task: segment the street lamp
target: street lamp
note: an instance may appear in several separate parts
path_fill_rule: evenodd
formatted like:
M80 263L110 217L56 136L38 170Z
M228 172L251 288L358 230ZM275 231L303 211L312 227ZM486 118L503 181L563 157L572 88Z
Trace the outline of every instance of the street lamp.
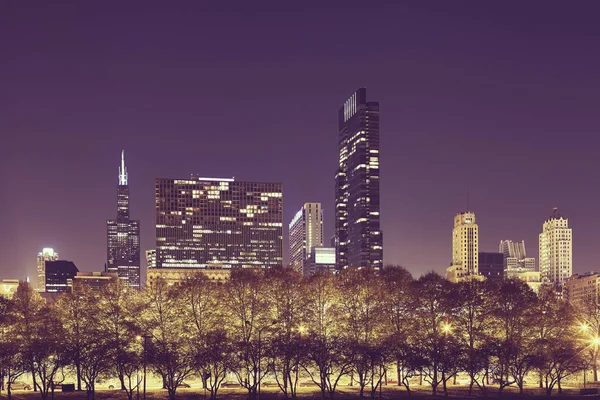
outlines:
M144 334L146 335L139 335L136 337L140 342L143 338L143 400L146 400L146 377L147 355L147 340L152 336Z

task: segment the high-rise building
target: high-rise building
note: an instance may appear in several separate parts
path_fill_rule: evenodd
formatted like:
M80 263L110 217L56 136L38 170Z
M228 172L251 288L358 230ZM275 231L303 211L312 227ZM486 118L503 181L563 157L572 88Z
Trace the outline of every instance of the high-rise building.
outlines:
M482 252L478 252L478 268L479 274L488 280L494 282L498 282L502 280L504 276L504 257L502 253Z
M72 261L60 260L54 261L45 261L45 293L61 293L71 291L73 280L79 271L75 264Z
M511 240L501 240L499 246L499 252L503 254L504 258L504 268L507 273L520 272L535 271L535 258L527 257L524 241L518 242L514 242Z
M301 209L296 214L289 225L289 249L290 265L299 272L303 274L304 263L309 257L313 248L323 246L323 221L321 203L305 203Z
M367 102L366 89L360 88L348 98L339 111L339 163L335 178L335 238L337 269L352 267L368 267L381 268L383 264L383 237L380 224L379 139L379 102Z
M54 261L58 260L58 253L51 248L43 248L42 252L39 252L37 256L37 279L36 290L41 292L45 291L46 283L46 278L45 273L46 269L45 262L48 261Z
M156 233L156 268L220 268L243 267L269 267L283 264L282 233L283 206L282 197L282 183L245 182L224 178L202 178L193 176L188 179L157 179L155 185Z
M119 170L117 192L117 219L107 221L107 272L117 273L120 279L128 286L136 289L140 289L140 225L139 221L130 219L129 204L129 196L128 175L124 160L124 152L123 150Z
M542 279L551 283L559 290L567 279L572 275L572 229L568 227L568 219L560 215L557 208L554 208L551 217L544 222L542 230L539 236L539 263Z
M452 262L451 266L447 268L446 277L449 281L458 282L471 279L481 279L478 269L478 226L476 223L475 214L467 211L456 215L454 219L454 226L452 236Z

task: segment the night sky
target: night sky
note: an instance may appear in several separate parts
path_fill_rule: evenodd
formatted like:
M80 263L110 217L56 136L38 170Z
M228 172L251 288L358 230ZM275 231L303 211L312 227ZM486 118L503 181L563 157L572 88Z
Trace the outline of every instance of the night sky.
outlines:
M142 251L154 247L154 178L187 178L191 173L244 180L279 181L284 183L284 230L297 209L307 200L324 203L326 244L333 233L334 174L337 161L337 110L360 85L366 87L369 100L380 102L382 224L385 262L405 265L415 276L432 269L442 273L451 261L451 233L454 214L465 210L467 190L480 229L480 251L496 251L500 239L525 240L529 256L538 257L538 235L553 206L558 206L573 228L574 273L597 269L600 207L599 171L600 93L600 4L596 1L415 2L378 2L150 2L1 2L0 7L0 130L2 149L0 172L0 279L34 277L36 253L43 247L55 247L63 259L73 260L81 270L102 270L106 261L106 220L116 216L116 188L120 152L124 148L129 172L133 218L142 220Z

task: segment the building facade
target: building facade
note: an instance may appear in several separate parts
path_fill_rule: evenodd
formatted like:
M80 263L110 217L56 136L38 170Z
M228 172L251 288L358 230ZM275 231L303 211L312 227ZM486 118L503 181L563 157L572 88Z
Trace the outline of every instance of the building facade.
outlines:
M568 220L559 214L558 209L554 207L551 217L544 222L539 238L539 263L542 280L547 281L552 284L557 288L561 288L564 283L572 274L572 230L568 225Z
M452 234L452 261L451 265L446 272L446 278L453 282L458 282L471 279L480 279L478 268L478 226L476 222L475 214L467 211L456 215L454 219L454 226Z
M306 277L308 277L320 272L327 273L336 273L336 249L331 247L313 247L308 258L304 262L302 274Z
M503 253L483 252L478 252L478 270L479 274L487 280L494 282L500 282L504 277L504 257Z
M323 219L321 203L305 203L301 209L296 213L289 225L289 248L290 266L299 272L303 274L304 263L309 257L313 248L323 246Z
M59 259L58 253L51 248L43 248L42 252L39 252L37 256L37 273L36 290L41 292L45 291L46 281L45 273L46 269L45 265L46 261L55 261Z
M119 278L117 273L105 272L95 272L77 272L77 273L73 280L73 284L83 284L88 285L91 289L96 291L100 290L105 286L112 282L117 281Z
M54 261L45 261L45 293L61 293L70 291L75 277L79 271L75 264L71 261L63 260L58 260Z
M504 268L507 275L509 271L525 272L526 271L535 271L535 258L527 257L524 241L518 242L514 242L511 240L501 240L499 246L499 252L503 254L504 258Z
M335 238L337 269L352 267L366 267L381 268L383 264L383 236L380 227L379 117L379 102L367 102L366 89L361 88L354 92L339 110L338 121L339 162L335 177Z
M590 272L581 275L577 274L572 276L565 280L563 288L563 293L564 299L577 309L584 311L586 307L591 307L590 310L595 310L600 304L600 273L594 272Z
M199 275L205 276L210 283L224 283L230 279L231 271L230 269L217 268L190 268L155 268L147 271L146 287L150 288L154 287L159 279L164 281L169 285L178 285L188 279L192 279Z
M117 219L107 221L107 272L116 273L119 277L128 286L136 289L140 289L140 225L139 221L130 219L130 205L129 196L128 175L124 160L124 152L122 152L121 163L119 170L117 193Z
M225 178L202 178L193 176L188 179L157 179L155 185L156 233L156 268L221 268L244 267L269 267L283 264L283 246L282 225L283 216L282 183L246 182Z

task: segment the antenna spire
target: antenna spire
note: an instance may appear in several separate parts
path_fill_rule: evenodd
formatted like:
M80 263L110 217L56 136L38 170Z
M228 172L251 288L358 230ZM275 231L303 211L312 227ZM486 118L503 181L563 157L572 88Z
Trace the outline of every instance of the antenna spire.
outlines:
M128 175L127 170L125 166L124 155L124 150L122 150L121 160L121 164L119 168L119 185L128 185Z

